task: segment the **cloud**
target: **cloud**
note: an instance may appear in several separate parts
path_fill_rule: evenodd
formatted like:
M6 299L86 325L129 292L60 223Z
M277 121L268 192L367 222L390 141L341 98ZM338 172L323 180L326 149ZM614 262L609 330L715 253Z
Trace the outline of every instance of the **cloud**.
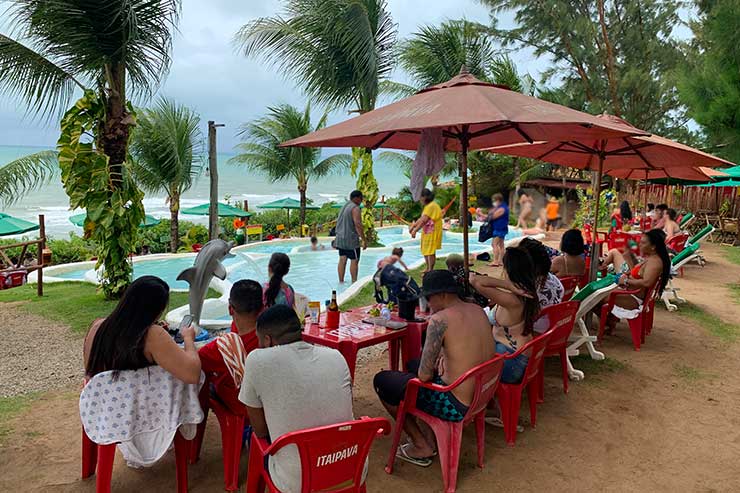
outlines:
M300 106L305 105L305 97L292 81L285 79L276 68L259 60L248 59L236 53L233 43L233 36L241 26L254 18L279 13L282 2L278 0L245 1L241 0L184 0L179 30L174 39L173 62L169 75L158 93L172 98L195 109L201 116L204 123L210 119L227 125L219 131L219 149L229 151L238 141L237 133L239 125L263 114L267 106L285 102ZM400 37L407 37L421 25L439 23L447 19L465 18L485 23L489 22L489 11L474 0L387 0L392 16L398 25ZM25 119L23 108L18 107L17 102L0 98L0 145L53 145L57 136L57 123L43 124ZM345 118L344 114L336 114L331 120Z

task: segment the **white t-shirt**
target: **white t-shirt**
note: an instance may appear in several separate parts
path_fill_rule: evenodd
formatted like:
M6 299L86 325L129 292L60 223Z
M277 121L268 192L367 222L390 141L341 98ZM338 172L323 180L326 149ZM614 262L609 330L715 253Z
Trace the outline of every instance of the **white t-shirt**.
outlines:
M351 376L346 362L338 351L300 341L289 344L251 351L246 360L244 378L238 398L248 407L263 408L270 437L273 441L289 432L353 420ZM280 490L286 493L301 493L301 467L296 445L288 445L269 459L269 470L271 479Z

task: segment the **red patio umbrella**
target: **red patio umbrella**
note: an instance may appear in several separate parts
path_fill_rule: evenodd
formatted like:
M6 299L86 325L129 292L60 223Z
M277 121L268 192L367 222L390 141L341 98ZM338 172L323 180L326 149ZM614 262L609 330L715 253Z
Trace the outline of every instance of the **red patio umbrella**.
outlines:
M733 165L729 161L716 157L683 144L655 135L633 134L610 139L584 139L573 138L562 141L553 140L490 148L491 152L535 159L549 163L597 172L595 198L594 230L598 228L598 212L601 178L604 173L621 178L638 179L650 178L651 173L656 179L665 177L707 180L709 176L699 167L720 167ZM637 128L620 118L612 115L602 114L595 119L614 124L619 124L639 132ZM591 277L595 275L599 262L591 260ZM593 234L592 255L596 254L596 235Z
M423 129L442 129L445 151L461 152L460 172L462 181L461 220L465 218L467 207L467 151L524 142L547 141L590 141L648 134L620 122L607 120L510 90L505 87L483 82L468 73L463 66L460 74L449 81L423 90L413 96L284 143L285 146L390 148L417 151ZM464 236L464 250L465 268L468 269L468 241L467 220L462 220Z

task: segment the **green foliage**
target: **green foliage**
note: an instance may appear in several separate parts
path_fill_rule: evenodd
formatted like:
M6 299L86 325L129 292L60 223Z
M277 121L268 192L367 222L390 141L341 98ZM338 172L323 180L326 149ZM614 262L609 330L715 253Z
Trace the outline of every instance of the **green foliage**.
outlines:
M135 252L141 252L143 245L148 246L150 253L165 253L170 252L171 242L171 221L168 219L162 219L158 225L145 228L139 228L139 233L135 245ZM194 243L204 243L208 241L208 231L206 226L188 221L179 221L179 227L180 231L184 232L178 239L178 251L181 250L179 242L186 236L195 238ZM192 229L192 233L188 234ZM185 251L191 251L190 249Z
M715 0L711 1L696 2L701 17L690 25L695 36L688 49L688 62L679 69L679 93L682 102L688 106L692 118L701 125L711 144L718 146L715 152L735 162L740 161L740 120L737 116L740 111L740 47L740 0Z
M86 238L91 238L99 246L97 267L105 266L101 279L102 288L107 297L119 297L130 283L132 268L126 258L134 249L139 226L144 219L143 194L136 186L125 167L120 175L112 173L109 167L109 158L92 143L81 141L84 134L97 131L105 117L104 101L91 91L86 91L82 98L66 113L61 123L62 132L58 141L59 159L64 187L70 199L70 207L86 209L87 213L84 228Z
M740 247L723 246L722 248L726 258L731 262L737 265L740 265Z
M117 301L108 299L101 295L93 284L81 282L63 282L44 285L44 297L38 297L35 286L29 284L9 290L0 291L0 308L4 302L25 302L18 308L29 313L43 317L49 320L68 325L73 333L79 334L84 333L95 319L108 316L116 305ZM187 304L188 292L170 292L169 310ZM219 293L209 289L208 298L218 297Z
M178 252L193 252L193 245L199 244L203 245L209 241L209 236L208 229L206 226L198 224L193 224L186 229L184 234L180 238L180 242L181 246L179 247Z
M39 187L44 184L49 182L56 173L58 169L57 155L56 151L40 151L40 152L19 158L0 167L0 205L8 205L15 202L28 192Z
M85 239L71 232L70 231L68 239L54 239L52 238L47 241L47 247L53 251L52 260L52 265L88 261L97 255L97 246L94 242Z
M309 182L326 176L350 165L350 156L342 154L334 154L320 161L321 149L305 147L281 147L282 143L325 127L328 114L324 113L315 126L311 123L311 108L309 103L303 112L290 105L285 104L269 108L267 115L243 126L240 133L245 141L236 147L240 153L231 159L230 163L239 163L247 165L250 169L264 173L273 181L282 181L291 178L295 180L300 195L301 205L299 221L305 224L306 210L306 195Z
M36 398L38 394L26 394L16 396L0 398L0 445L8 435L12 432L12 428L8 424L9 421L27 409Z
M352 158L351 169L353 176L357 176L357 189L363 193L363 202L365 206L361 212L362 222L365 234L365 238L368 245L373 245L377 243L377 234L374 228L374 210L373 208L379 197L379 190L377 181L373 173L373 158L371 150L362 148L352 148Z
M587 192L580 189L576 189L579 205L579 207L575 213L573 227L581 228L584 224L588 223L593 224L594 211L593 208L593 192ZM612 189L606 189L601 192L599 200L599 216L598 220L599 226L606 224L609 220L613 206L608 197L617 197L616 192Z
M527 0L479 0L491 7L493 23L491 31L507 46L534 50L534 55L546 57L552 61L551 67L543 75L543 82L558 85L552 96L569 106L595 114L606 112L623 117L639 128L674 138L690 139L689 131L684 127L686 114L678 99L672 72L685 62L673 32L682 22L678 12L681 2L677 0L654 0L607 2L603 0L588 2L569 0L555 0L544 3ZM516 25L510 29L500 28L497 22L503 12L513 13ZM603 7L602 17L599 7Z
M155 193L162 191L166 193L171 215L171 234L170 251L175 252L178 248L180 199L183 193L190 189L196 179L202 172L205 161L203 138L199 127L201 118L188 108L177 104L162 97L152 108L143 111L133 134L130 148L133 164L132 168L135 180L145 191Z

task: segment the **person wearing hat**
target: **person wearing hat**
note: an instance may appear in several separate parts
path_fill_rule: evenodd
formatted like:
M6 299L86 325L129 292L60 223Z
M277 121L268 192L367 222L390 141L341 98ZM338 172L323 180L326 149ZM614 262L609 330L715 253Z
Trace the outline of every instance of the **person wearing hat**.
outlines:
M448 270L433 270L425 275L422 284L422 294L427 300L432 311L427 330L421 360L407 363L408 372L392 371L381 371L374 377L374 387L382 403L392 416L396 416L399 403L404 399L408 381L414 378L444 386L449 385L467 371L495 357L495 347L490 324L484 311L479 305L462 301L454 277ZM463 420L473 397L473 382L467 382L449 392L438 392L423 388L419 389L416 406L423 411L445 421L458 422ZM399 447L397 455L400 459L422 467L429 467L436 452L436 444L432 430L423 423L408 415L403 427L411 441Z

